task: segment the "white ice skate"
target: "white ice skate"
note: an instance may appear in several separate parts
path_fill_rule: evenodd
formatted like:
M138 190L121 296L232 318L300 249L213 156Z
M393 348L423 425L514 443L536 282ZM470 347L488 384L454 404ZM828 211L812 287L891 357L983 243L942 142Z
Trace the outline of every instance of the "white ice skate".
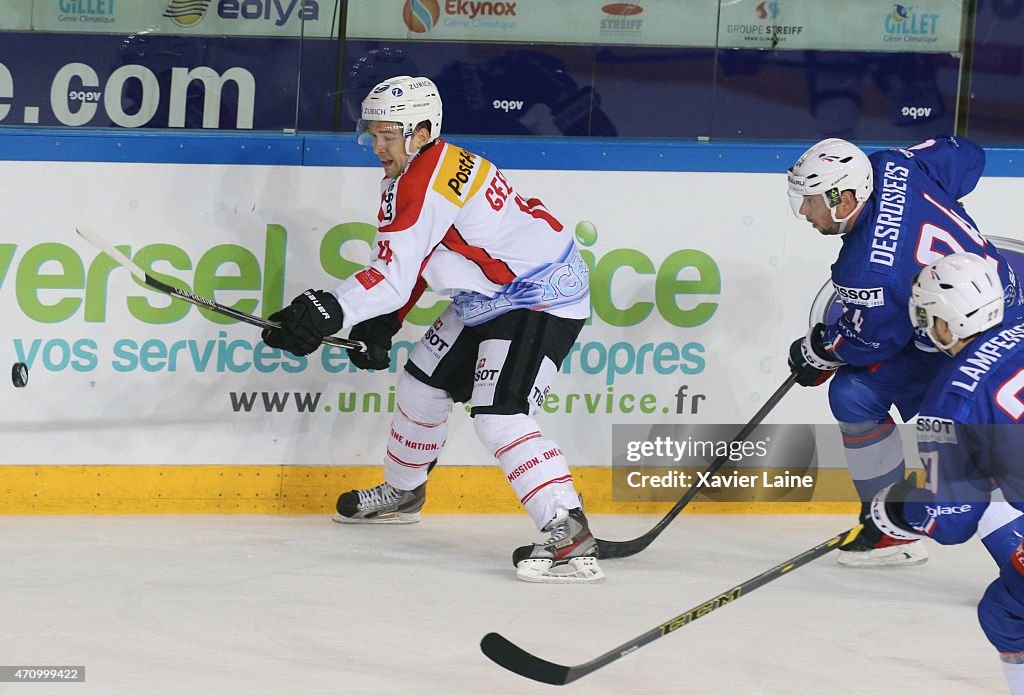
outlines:
M524 581L536 583L593 583L602 581L605 576L597 562L597 545L581 508L570 510L559 509L554 519L545 526L544 531L551 534L547 541L517 548L513 555L513 562L517 569L517 577Z

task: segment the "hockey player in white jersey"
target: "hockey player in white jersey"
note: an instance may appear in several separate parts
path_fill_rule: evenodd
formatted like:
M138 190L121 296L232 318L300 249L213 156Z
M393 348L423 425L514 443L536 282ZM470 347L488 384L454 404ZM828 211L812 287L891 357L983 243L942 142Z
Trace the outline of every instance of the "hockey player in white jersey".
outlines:
M346 492L338 498L339 521L363 523L413 523L425 502L427 476L445 442L452 403L469 403L476 436L498 460L512 488L539 529L551 535L546 541L518 548L512 555L519 579L540 582L594 582L604 577L596 561L597 549L562 449L543 435L534 417L543 403L554 376L590 313L588 271L571 235L538 199L522 196L490 161L441 139L442 101L431 79L399 75L374 87L363 102L359 141L371 144L384 170L372 263L330 291L309 289L271 317L281 328L263 331L266 344L300 355L315 351L324 337L350 327L350 337L367 343L367 353L350 352L350 360L359 368L387 369L392 337L426 285L453 300L415 347L396 385L396 404L384 465L385 482L371 489Z

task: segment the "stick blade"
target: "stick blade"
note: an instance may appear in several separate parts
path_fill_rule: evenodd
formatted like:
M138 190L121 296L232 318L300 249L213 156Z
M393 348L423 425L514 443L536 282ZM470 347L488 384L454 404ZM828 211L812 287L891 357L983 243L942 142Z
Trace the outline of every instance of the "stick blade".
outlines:
M75 228L76 233L105 254L127 269L142 282L146 282L146 273L142 268L132 261L119 250L88 227L77 225Z
M540 682L553 685L563 685L567 683L570 669L569 667L544 660L527 652L497 633L492 632L485 635L482 639L480 645L482 652L490 659L501 667L527 678Z
M628 557L637 554L646 548L651 543L645 535L630 541L608 541L600 539L596 539L598 547L598 557L603 560L606 559L616 559Z

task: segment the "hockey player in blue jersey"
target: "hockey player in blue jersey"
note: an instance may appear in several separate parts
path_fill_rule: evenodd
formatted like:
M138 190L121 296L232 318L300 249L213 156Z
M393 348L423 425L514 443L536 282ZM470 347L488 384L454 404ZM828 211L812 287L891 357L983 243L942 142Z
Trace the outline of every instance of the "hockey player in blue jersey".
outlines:
M974 189L984 169L984 151L972 142L958 137L939 137L906 149L888 149L868 156L852 143L837 139L823 140L805 152L788 172L789 197L794 213L825 235L841 235L842 247L830 275L844 311L838 321L830 325L818 324L791 345L789 363L801 386L817 386L834 375L829 388L830 408L840 427L849 471L862 501L869 501L877 491L904 477L903 446L890 411L893 405L905 422L916 414L925 389L944 359L925 336L905 320L912 278L927 264L954 252L974 252L995 262L1004 285L1011 288L1006 301L1014 305L1021 303L1020 285L997 248L982 236L958 200ZM920 564L928 558L921 543L894 543L891 547L867 548L857 543L839 555L843 566L863 567ZM995 527L1013 522L1020 514L1002 504L991 510Z
M971 254L954 254L941 259L923 269L913 285L910 310L917 327L928 331L934 343L949 355L923 399L917 425L918 451L927 475L924 490L903 479L883 489L873 498L861 538L878 547L887 539L908 541L928 536L943 544L963 543L976 533L984 535L985 516L993 491L998 487L1010 505L1024 510L1024 309L1017 307L1004 311L1004 291L990 261ZM999 577L988 587L978 606L979 622L989 640L999 652L1011 693L1024 695L1024 548L1018 535L1015 543L997 542L989 534L986 544L1000 566Z

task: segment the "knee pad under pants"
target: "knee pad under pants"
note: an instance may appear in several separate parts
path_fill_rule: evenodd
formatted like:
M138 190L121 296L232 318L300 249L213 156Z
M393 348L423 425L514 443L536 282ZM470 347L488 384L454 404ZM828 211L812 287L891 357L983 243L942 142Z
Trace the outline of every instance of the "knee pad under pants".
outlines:
M399 374L396 384L396 403L409 418L419 422L436 423L446 421L450 413L453 402L451 396L446 392L423 383L403 369Z

